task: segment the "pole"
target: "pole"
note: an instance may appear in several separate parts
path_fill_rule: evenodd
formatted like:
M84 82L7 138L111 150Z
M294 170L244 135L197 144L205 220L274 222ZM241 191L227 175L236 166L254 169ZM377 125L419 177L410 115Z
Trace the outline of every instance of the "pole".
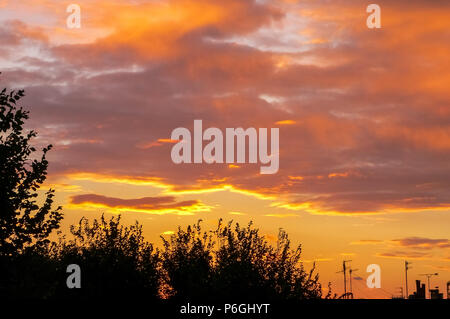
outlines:
M350 267L349 271L350 279L350 290L351 298L353 299L352 283L352 270Z
M347 282L346 279L346 264L344 260L343 264L344 280L344 294L345 298L347 298L347 294L346 283Z
M353 269L350 267L349 267L350 283L350 294L352 299L354 299L353 291L352 286L352 276L353 272L359 270L357 269Z
M408 288L408 278L407 273L408 275L408 268L409 270L408 265L411 264L407 261L405 261L405 277L406 293L406 299L410 298L409 297Z
M348 295L347 297L347 268L346 264L347 262L351 262L351 260L344 260L343 263L343 269L336 273L343 273L344 275L344 291L343 298L346 299L347 299Z

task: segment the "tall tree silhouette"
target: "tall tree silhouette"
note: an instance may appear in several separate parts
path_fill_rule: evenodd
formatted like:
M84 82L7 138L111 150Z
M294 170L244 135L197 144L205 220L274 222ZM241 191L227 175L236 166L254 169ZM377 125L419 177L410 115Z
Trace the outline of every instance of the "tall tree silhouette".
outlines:
M51 144L43 148L40 158L35 154L38 150L29 143L37 134L34 130L25 132L24 123L29 117L28 112L17 106L18 101L25 95L23 90L7 92L4 88L0 94L0 256L13 256L22 252L27 247L45 245L48 241L48 237L53 230L57 229L62 218L61 207L52 210L54 190L47 190L43 204L38 204L38 190L46 178L48 163L45 156L51 148Z

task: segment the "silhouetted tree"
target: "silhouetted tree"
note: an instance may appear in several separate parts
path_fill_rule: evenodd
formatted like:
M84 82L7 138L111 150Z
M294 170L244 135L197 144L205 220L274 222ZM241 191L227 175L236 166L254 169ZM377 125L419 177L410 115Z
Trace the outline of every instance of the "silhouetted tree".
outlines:
M233 297L239 300L245 299L258 300L291 300L320 298L322 294L321 286L318 280L318 274L314 274L314 264L310 272L305 271L301 262L301 246L291 250L290 241L286 232L280 229L275 248L270 244L265 237L260 235L258 229L253 228L250 222L247 227L241 227L237 223L234 227L231 222L226 225L219 222L219 227L215 233L219 244L215 256L215 277L214 281L215 293L220 299Z
M58 281L59 285L56 297L63 298L67 296L85 298L97 297L128 298L145 298L149 301L157 298L159 291L159 255L152 245L144 240L142 232L142 226L137 224L125 227L120 224L120 216L106 221L103 215L100 220L94 219L92 226L87 219L82 218L78 225L71 226L71 233L74 239L68 240L61 238L60 242L52 247L49 253L60 265L57 271L60 277ZM69 290L66 286L66 267L70 264L78 264L81 269L82 288Z
M61 207L52 210L54 191L50 189L46 194L42 205L37 204L38 190L46 178L48 162L45 157L47 152L51 149L51 145L43 148L40 160L34 156L36 149L30 145L31 140L37 135L35 131L24 132L24 122L28 117L28 112L17 106L17 102L24 96L24 90L7 92L5 88L0 94L0 256L12 256L21 252L27 247L34 245L38 246L48 243L48 237L53 230L58 228L62 218Z
M54 283L50 278L54 275L52 262L47 256L40 253L49 243L48 238L52 231L58 228L62 217L61 208L52 209L54 191L50 189L45 195L41 204L37 204L39 200L38 190L46 178L48 164L45 155L51 149L50 145L42 149L43 154L38 158L36 148L30 145L31 140L37 135L35 131L25 131L24 126L25 122L28 118L28 112L17 106L18 101L24 96L24 90L7 92L4 88L0 93L0 297L19 298L44 298L51 293L51 287Z
M165 281L163 287L165 296L177 299L191 300L198 299L207 300L211 295L213 270L212 263L213 256L212 253L214 243L210 234L201 231L200 220L196 225L190 226L185 230L178 228L178 232L167 240L161 236L163 241L164 249L162 253L162 260L164 276Z
M225 225L220 220L218 227L214 232L202 232L199 221L196 225L187 227L186 231L180 228L177 233L168 240L164 239L163 266L168 295L176 299L203 300L287 300L313 299L322 297L322 288L318 280L318 275L314 273L314 266L309 272L305 271L301 262L301 248L291 249L287 233L281 230L275 247L269 244L265 237L260 235L258 229L253 228L252 223L243 228L238 224L233 226L231 222Z

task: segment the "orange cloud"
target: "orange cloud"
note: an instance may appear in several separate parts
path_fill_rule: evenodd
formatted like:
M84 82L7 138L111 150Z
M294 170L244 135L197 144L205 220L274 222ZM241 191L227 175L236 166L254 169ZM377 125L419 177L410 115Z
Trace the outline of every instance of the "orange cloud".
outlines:
M173 0L149 2L131 2L126 0L114 1L93 1L80 0L84 25L91 30L97 30L98 37L92 42L78 47L78 48L90 51L91 57L97 58L108 52L121 52L126 49L134 59L141 61L150 59L169 58L174 58L186 53L191 49L188 41L184 41L185 36L189 39L189 35L210 30L214 33L226 33L235 34L246 33L281 17L279 10L267 5L261 5L251 1L229 0L226 6L221 1L211 0ZM79 60L74 52L70 52L69 47L63 46L56 51L66 58L75 61ZM63 36L69 37L68 43L73 35L64 31L64 28L54 28Z
M377 253L376 256L385 258L404 259L413 259L422 260L429 259L433 256L431 255L426 253L418 252L410 252L395 251L391 252Z
M423 249L428 250L436 248L450 248L450 240L446 239L435 239L419 237L407 237L409 238L396 239L389 241L392 243L399 246L412 248L417 249Z
M275 124L280 125L292 125L296 124L296 121L292 120L281 120L283 121L279 121L275 122Z
M233 211L228 213L231 215L236 215L241 216L246 215L248 214L241 212Z
M141 143L137 144L137 147L143 149L148 149L154 147L161 146L164 144L174 144L179 142L179 140L175 140L169 139L161 138L156 141Z
M191 215L199 211L208 211L209 207L196 200L176 202L174 197L170 196L152 197L148 197L136 199L123 199L94 194L83 194L81 195L75 195L70 198L71 207L76 208L109 208L119 212L125 212L129 211L138 212L142 212L159 215L171 213L179 215Z

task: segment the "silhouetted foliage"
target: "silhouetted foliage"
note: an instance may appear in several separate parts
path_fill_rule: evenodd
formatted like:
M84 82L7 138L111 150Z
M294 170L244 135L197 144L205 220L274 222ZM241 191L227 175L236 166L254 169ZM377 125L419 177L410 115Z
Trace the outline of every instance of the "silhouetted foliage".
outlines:
M186 230L179 228L177 233L168 240L162 237L164 248L162 255L162 259L165 284L163 287L165 296L179 299L194 299L208 298L212 292L213 264L212 260L213 258L212 252L214 244L211 234L201 231L200 222L195 225L188 226Z
M46 159L47 152L51 149L51 145L43 148L40 158L36 155L37 149L30 144L32 139L38 135L35 131L26 131L24 125L29 116L28 112L17 106L18 101L24 96L24 91L9 91L3 89L0 93L0 296L19 297L45 297L44 291L49 292L52 281L45 275L51 271L49 258L39 253L41 249L49 244L48 238L52 231L58 228L62 217L61 208L52 209L54 191L50 189L45 195L41 204L37 204L39 200L38 190L46 178L48 163ZM37 295L38 290L41 294Z
M93 219L92 225L83 217L78 224L71 227L71 240L61 236L58 243L49 243L34 250L27 250L9 261L14 271L6 290L0 292L9 298L42 298L47 299L70 298L82 299L99 298L121 298L144 299L148 302L156 302L162 298L177 302L190 301L212 302L217 301L247 301L264 302L327 298L332 295L322 296L322 288L313 267L310 271L305 271L302 264L300 246L292 250L286 232L280 230L276 245L272 245L249 223L246 228L234 223L223 224L221 220L215 231L203 231L200 222L185 229L179 228L177 233L164 240L162 250L155 249L151 244L145 241L142 232L142 226L137 223L126 227L120 224L120 216L106 221L103 215L100 220ZM69 264L78 264L81 269L81 289L69 289L66 285L67 274L66 269Z
M59 208L52 210L54 191L50 189L46 194L45 199L42 205L38 205L37 201L38 195L37 191L46 179L48 162L45 157L47 152L51 149L51 145L43 148L41 158L37 160L34 155L36 148L30 145L30 141L37 135L35 131L24 132L24 122L28 117L28 112L17 106L17 102L24 96L24 90L7 92L5 88L0 94L0 256L12 256L21 252L27 247L33 245L38 246L48 243L48 237L53 230L58 228L62 215Z
M159 256L151 244L145 241L142 232L142 226L137 223L127 227L120 225L120 216L106 221L103 215L100 220L94 220L92 225L83 217L77 226L71 226L71 232L73 239L69 240L61 239L59 243L53 246L50 253L53 259L58 261L60 267L57 271L61 276L59 280L60 285L56 297L70 296L84 298L98 297L127 298L141 298L154 299L158 298L159 280ZM82 289L67 289L66 284L66 267L70 264L78 264L82 271Z
M40 248L35 250L27 249L23 252L12 257L2 257L1 264L2 272L0 275L2 279L0 283L0 297L2 300L9 299L45 299L54 298L58 284L56 270L58 266L55 260L50 257L46 248L41 246Z
M202 232L199 221L195 226L190 226L185 230L179 228L177 233L168 240L164 239L163 263L164 277L168 288L167 293L175 299L204 300L224 300L228 299L243 300L292 300L322 298L322 291L317 274L314 274L314 266L309 272L305 271L301 262L301 250L300 246L293 250L290 245L287 233L280 229L276 247L269 244L265 237L260 235L258 229L253 228L250 222L247 227L242 227L238 224L229 223L225 225L220 221L217 229L212 232Z

